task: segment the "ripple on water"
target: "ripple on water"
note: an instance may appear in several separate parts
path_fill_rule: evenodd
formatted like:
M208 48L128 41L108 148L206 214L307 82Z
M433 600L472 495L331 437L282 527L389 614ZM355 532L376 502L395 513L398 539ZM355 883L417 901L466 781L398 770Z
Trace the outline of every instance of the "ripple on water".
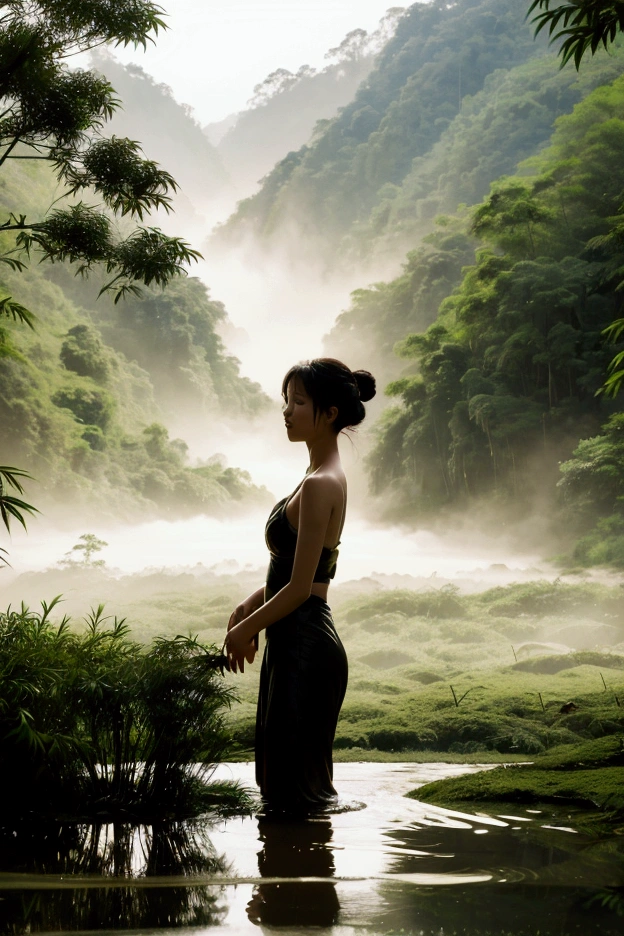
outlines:
M345 805L366 803L366 810L347 809L307 819L274 819L266 815L211 822L204 820L147 827L123 825L71 826L5 831L0 844L0 931L10 933L136 929L149 933L183 927L243 934L259 927L283 927L290 934L309 931L342 936L358 933L404 933L529 936L582 936L619 936L621 920L599 902L624 884L624 844L621 837L602 838L585 832L574 811L551 809L469 813L438 808L404 797L405 792L426 781L478 768L454 765L338 764L335 777ZM251 783L253 765L224 765L218 772Z

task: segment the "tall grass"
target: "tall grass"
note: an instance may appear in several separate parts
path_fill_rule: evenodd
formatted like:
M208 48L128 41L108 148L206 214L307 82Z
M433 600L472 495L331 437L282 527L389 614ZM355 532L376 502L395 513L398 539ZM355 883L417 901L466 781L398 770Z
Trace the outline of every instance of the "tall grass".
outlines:
M206 809L248 804L244 793L234 785L209 783L216 764L232 752L233 741L223 718L234 696L219 672L220 657L215 648L190 637L156 638L148 648L132 640L124 620L105 618L102 605L88 615L82 632L74 631L67 616L55 625L50 618L58 598L34 612L25 607L0 614L0 768L9 787L0 805L0 810L27 817L31 813L87 817L118 816L141 818L168 815L191 815Z

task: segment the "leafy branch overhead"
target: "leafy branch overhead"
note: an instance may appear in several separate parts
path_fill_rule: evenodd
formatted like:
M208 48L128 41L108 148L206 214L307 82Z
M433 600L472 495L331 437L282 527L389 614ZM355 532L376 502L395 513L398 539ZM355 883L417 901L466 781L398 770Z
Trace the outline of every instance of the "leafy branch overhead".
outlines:
M585 53L590 49L592 56L602 44L606 50L620 32L624 32L624 4L623 0L553 0L532 0L528 12L529 17L536 12L531 21L536 27L536 35L546 28L553 42L561 40L560 54L562 67L572 58L577 70Z
M10 532L11 518L16 520L26 529L25 514L34 514L39 512L36 508L13 494L7 493L11 489L21 495L25 492L20 479L31 479L31 474L19 468L4 466L0 466L0 518L6 530ZM6 549L0 548L0 565L7 564Z
M95 264L103 266L111 276L102 289L113 293L116 301L127 292L138 293L138 284L164 285L200 255L180 238L167 236L155 227L137 227L123 239L116 230L113 218L127 216L141 222L152 209L171 210L171 195L178 189L173 176L143 156L138 142L129 139L101 137L101 130L120 104L110 83L100 75L80 69L70 70L66 59L105 43L146 46L164 26L162 8L146 0L21 0L0 5L0 167L10 160L44 161L52 168L62 189L64 204L35 219L15 211L0 223L0 233L15 235L14 247L0 255L0 261L22 271L33 247L41 251L43 260L76 263L78 273L85 276ZM7 298L0 312L31 324L21 307Z
M27 471L14 467L0 466L0 518L7 530L10 531L11 518L15 519L26 529L26 524L24 514L28 513L33 514L39 512L36 508L11 494L7 493L9 489L13 489L20 495L25 492L20 479L31 479L31 475Z

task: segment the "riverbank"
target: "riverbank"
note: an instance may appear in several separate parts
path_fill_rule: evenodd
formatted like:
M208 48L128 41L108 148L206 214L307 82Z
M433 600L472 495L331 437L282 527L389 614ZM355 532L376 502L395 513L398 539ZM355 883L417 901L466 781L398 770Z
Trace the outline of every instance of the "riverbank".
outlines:
M599 809L606 820L620 826L624 821L624 740L620 737L607 737L596 740L564 747L536 759L533 763L503 766L481 773L449 778L424 785L411 791L408 796L419 801L449 807L467 803L564 804Z

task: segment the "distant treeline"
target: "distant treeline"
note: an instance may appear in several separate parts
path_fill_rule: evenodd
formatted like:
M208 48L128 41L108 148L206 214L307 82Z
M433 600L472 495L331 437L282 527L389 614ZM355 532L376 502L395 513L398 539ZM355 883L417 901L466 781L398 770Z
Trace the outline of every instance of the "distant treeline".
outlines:
M414 4L401 16L395 33L379 55L374 68L350 102L303 147L287 155L267 176L259 193L241 203L236 214L219 230L218 241L231 245L251 233L267 246L282 242L285 232L299 231L301 241L293 240L293 250L312 245L330 266L336 261L336 246L348 247L359 226L372 227L363 238L378 230L388 201L404 189L410 194L413 185L411 174L419 158L426 156L469 101L497 69L508 70L540 52L545 43L535 44L530 26L525 21L525 8L514 0L461 0L451 5L440 0Z

